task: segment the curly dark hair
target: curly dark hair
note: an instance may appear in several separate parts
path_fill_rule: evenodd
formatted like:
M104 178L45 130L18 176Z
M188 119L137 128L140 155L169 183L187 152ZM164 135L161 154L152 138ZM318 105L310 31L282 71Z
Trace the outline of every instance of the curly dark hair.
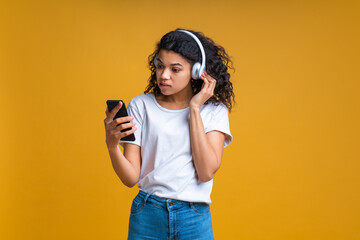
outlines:
M228 69L234 69L229 56L223 47L214 43L212 39L205 37L203 33L190 30L185 30L194 34L201 42L205 51L206 59L206 72L216 80L216 85L214 90L214 94L205 104L211 102L217 105L221 103L227 106L227 107L230 112L235 101L235 96L233 90L233 86L230 80L230 74L228 73ZM157 84L156 69L154 62L155 58L161 49L172 51L179 54L190 62L192 66L196 62L201 62L201 52L196 42L192 37L185 33L177 30L182 30L179 28L166 34L165 34L157 45L155 50L148 58L148 62L151 73L148 85L143 93L153 93L157 96L162 94ZM195 95L202 89L203 80L199 79L195 80L191 80L194 93Z

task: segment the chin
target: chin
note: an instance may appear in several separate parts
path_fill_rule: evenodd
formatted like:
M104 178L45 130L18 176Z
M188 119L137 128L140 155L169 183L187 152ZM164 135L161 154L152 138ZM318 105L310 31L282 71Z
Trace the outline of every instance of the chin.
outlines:
M166 96L174 94L170 91L162 90L160 89L161 94L165 95Z
M165 96L173 95L171 94L173 93L166 92L161 91L161 94Z

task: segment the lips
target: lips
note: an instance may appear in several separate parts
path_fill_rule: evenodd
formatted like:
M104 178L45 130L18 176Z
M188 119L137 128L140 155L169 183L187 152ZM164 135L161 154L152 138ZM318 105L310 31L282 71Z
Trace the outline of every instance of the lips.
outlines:
M159 87L161 88L162 87L170 87L170 85L165 83L159 83Z

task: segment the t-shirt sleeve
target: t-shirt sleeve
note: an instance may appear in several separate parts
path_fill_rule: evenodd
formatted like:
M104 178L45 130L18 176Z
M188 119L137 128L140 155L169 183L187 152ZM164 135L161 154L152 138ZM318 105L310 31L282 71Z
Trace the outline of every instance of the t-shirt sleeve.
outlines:
M141 138L142 120L142 111L140 108L139 103L138 105L134 99L133 100L132 99L127 107L127 109L128 115L134 117L134 118L132 122L135 123L135 126L137 129L134 134L135 136L135 141L128 141L120 140L119 142L122 147L123 145L123 143L130 143L135 144L139 146L141 146Z
M207 128L206 126L205 132L217 131L221 132L225 134L225 137L224 148L229 145L232 141L233 138L230 131L229 120L229 116L227 107L223 104L219 104L221 105L216 106L214 110L212 112L212 116L210 122L209 121Z

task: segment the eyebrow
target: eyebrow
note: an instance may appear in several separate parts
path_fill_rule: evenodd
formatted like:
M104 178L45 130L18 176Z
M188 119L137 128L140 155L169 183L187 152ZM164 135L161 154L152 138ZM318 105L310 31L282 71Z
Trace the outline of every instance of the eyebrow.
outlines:
M179 66L183 67L183 65L179 63L173 63L169 65L172 66ZM163 63L159 57L158 60L158 61L162 63L163 65Z

